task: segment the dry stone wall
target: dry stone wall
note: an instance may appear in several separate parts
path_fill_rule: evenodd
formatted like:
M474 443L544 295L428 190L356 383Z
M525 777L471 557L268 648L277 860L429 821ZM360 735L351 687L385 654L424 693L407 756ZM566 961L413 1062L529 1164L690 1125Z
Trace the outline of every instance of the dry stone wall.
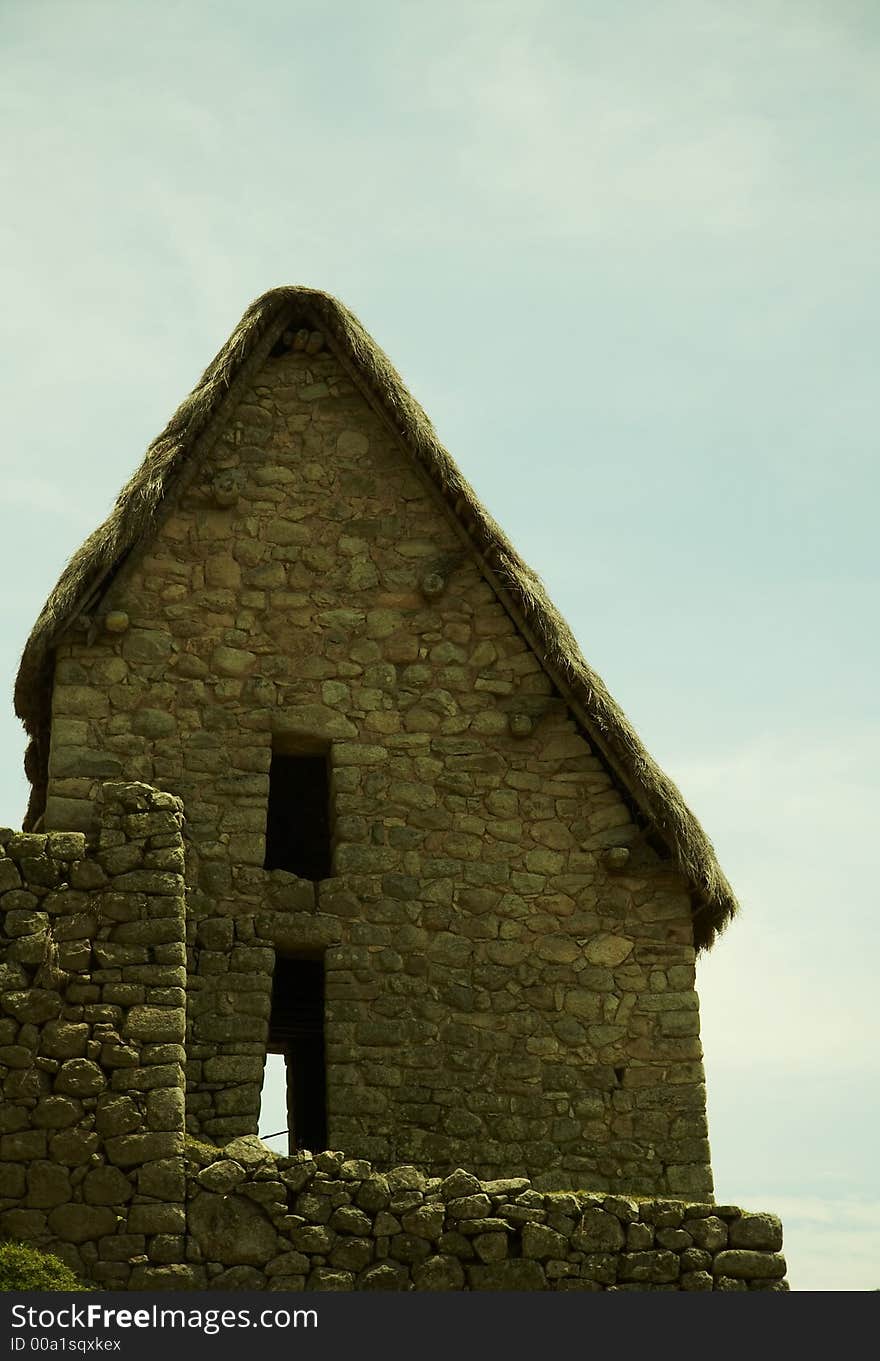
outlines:
M191 1133L217 1143L256 1132L275 952L314 952L325 960L329 1143L382 1167L414 1162L440 1176L463 1164L482 1177L526 1175L540 1187L706 1196L711 1185L688 887L647 842L615 784L419 470L335 356L314 333L297 348L254 359L221 422L206 436L151 539L120 571L99 611L57 649L46 827L91 828L100 783L125 776L171 789L186 805L188 949L187 1124ZM271 749L322 744L331 766L332 876L315 883L263 868Z
M132 1259L179 1260L185 1227L184 1121L185 935L180 801L140 785L106 786L99 806L100 830L89 852L82 833L23 834L0 829L0 1176L0 1234L56 1250L73 1269L94 1279L124 1286L130 1279Z
M618 1291L637 1290L786 1290L781 1224L773 1215L745 1213L736 1207L575 1192L542 1194L525 1177L482 1181L461 1168L441 1180L409 1165L382 1173L337 1151L278 1158L255 1138L240 1138L220 1151L190 1142L189 1202L190 1265L153 1272L154 1282L182 1279L208 1288L288 1290Z
M221 1149L184 1137L185 922L183 817L179 799L138 784L109 784L101 791L100 828L89 846L83 833L0 834L0 1234L55 1251L88 1280L114 1289L419 1290L786 1290L779 1220L725 1206L582 1192L543 1193L523 1177L483 1180L459 1168L443 1179L411 1165L383 1170L338 1151L277 1156L255 1137L238 1137Z

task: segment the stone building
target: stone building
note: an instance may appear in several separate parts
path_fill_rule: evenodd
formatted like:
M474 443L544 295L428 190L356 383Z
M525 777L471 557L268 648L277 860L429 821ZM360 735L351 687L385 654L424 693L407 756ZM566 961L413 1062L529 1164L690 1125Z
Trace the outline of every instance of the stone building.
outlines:
M16 688L16 707L31 736L25 765L33 788L25 832L83 832L104 874L78 885L98 896L106 940L88 962L86 989L64 1014L113 1028L126 1011L174 992L170 934L166 965L135 929L113 927L119 895L146 903L170 876L186 874L186 1129L215 1145L257 1132L266 1050L286 1054L292 1141L387 1167L409 1162L440 1176L461 1165L483 1178L526 1176L541 1190L572 1188L710 1199L711 1176L693 961L735 912L735 901L703 831L590 667L536 578L480 504L386 358L343 305L319 291L282 287L255 301L120 495L112 514L71 560L28 640ZM104 784L139 781L181 799L185 852L160 830L148 847L98 823ZM139 1043L168 1038L140 1021Z

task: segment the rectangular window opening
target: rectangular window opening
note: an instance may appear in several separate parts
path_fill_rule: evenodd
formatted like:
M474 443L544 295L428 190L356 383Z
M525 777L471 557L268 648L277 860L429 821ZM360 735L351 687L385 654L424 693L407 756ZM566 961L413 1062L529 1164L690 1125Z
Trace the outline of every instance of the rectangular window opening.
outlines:
M332 856L329 764L327 751L291 754L273 749L270 767L267 818L265 866L267 870L280 869L313 881L330 877Z
M318 1152L327 1147L326 1081L324 1026L324 963L322 958L294 958L278 955L273 977L267 1060L265 1065L260 1124L269 1135L285 1128L284 1123L269 1126L278 1108L278 1089L284 1082L288 1147L290 1153L300 1148Z

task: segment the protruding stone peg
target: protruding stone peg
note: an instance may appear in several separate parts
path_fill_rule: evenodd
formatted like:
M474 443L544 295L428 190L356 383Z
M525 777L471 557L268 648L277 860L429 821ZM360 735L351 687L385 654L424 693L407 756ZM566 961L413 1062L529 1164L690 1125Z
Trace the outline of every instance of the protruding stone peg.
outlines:
M509 716L508 723L509 730L512 736L521 739L531 736L534 730L534 721L530 715L523 713L514 713Z
M108 632L116 634L124 633L129 627L130 621L129 616L125 611L117 610L107 612L103 620L104 627Z
M434 572L430 572L423 577L421 583L421 588L423 595L427 598L431 599L439 597L445 589L446 583L445 579L440 573Z
M239 496L239 485L236 473L231 470L222 470L215 475L212 484L212 494L215 504L221 508L229 508L237 503Z
M602 856L602 862L610 872L619 873L626 869L630 856L629 848L622 846L606 848Z

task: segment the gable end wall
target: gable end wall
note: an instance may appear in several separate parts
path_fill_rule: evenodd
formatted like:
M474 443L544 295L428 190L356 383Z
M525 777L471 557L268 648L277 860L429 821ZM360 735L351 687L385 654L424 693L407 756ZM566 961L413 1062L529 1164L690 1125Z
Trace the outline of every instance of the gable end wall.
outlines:
M462 1163L481 1176L528 1175L538 1186L703 1194L711 1190L689 897L685 884L644 843L621 797L540 665L470 558L445 510L328 350L268 359L171 501L153 541L131 555L100 609L126 617L91 637L71 632L57 652L46 826L89 829L102 780L139 779L172 790L186 806L188 963L187 1127L217 1142L256 1131L275 950L323 952L327 970L327 1047L330 1144L383 1166L410 1161L442 1173ZM335 873L317 886L262 868L272 738L323 740L331 751ZM619 846L631 852L625 873L612 874L602 857ZM532 732L515 735L524 714Z

